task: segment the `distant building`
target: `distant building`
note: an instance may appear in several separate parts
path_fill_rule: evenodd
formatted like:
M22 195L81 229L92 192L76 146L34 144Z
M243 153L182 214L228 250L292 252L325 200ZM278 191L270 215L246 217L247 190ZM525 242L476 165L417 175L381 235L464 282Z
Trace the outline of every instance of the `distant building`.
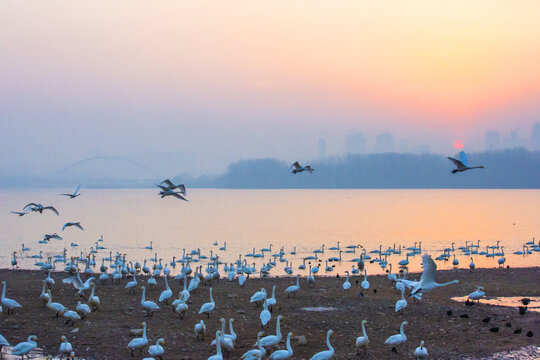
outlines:
M485 132L485 146L487 150L493 150L500 149L501 145L501 137L500 132L496 131L492 131L490 130Z
M400 152L405 153L407 153L409 151L409 147L408 140L406 139L400 139Z
M390 133L385 133L377 135L376 140L376 152L383 153L395 152L394 151L394 136Z
M532 130L531 139L531 148L534 150L540 150L540 122L535 122L533 125Z
M431 149L430 145L422 144L418 144L413 148L413 152L417 154L427 154L431 153Z
M364 134L362 133L353 133L355 134L348 135L346 138L346 153L349 154L362 154L366 152L366 138Z
M524 139L520 138L518 129L511 131L509 135L504 137L503 140L503 147L506 148L515 148L520 147L525 145L525 143Z
M327 156L326 149L326 139L321 137L320 137L318 141L318 145L319 157L320 160L325 160Z

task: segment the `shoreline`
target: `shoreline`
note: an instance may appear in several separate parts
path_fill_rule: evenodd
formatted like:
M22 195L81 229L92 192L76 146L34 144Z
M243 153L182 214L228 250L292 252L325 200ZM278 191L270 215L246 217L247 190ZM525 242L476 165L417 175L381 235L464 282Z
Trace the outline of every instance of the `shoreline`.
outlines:
M0 270L0 279L7 282L6 296L19 302L24 306L13 315L1 314L0 333L13 345L33 334L38 336L38 347L43 349L45 354L57 354L61 335L67 335L79 359L117 359L130 357L126 346L130 340L129 330L139 328L143 320L148 322L148 336L151 344L161 337L165 338L165 359L204 359L216 353L215 348L209 345L220 325L218 321L220 317L236 319L235 328L238 338L228 359L237 359L256 342L256 335L260 328L259 314L261 310L249 303L250 296L264 286L269 293L276 284L277 305L265 335L275 334L275 319L278 313L284 316L281 329L284 336L279 348L284 348L286 334L291 331L297 336L306 336L307 344L301 345L295 339L291 343L294 352L293 359L309 358L318 351L326 350L325 337L327 329L334 329L331 342L336 351L335 359L408 359L423 339L431 357L435 359L484 358L499 352L519 349L540 343L540 314L531 311L519 316L517 308L483 305L470 307L449 299L455 296L465 296L479 285L485 286L487 296L540 296L540 267L523 268L478 269L471 273L467 270L440 270L435 278L440 282L459 279L462 283L445 287L424 294L420 303L415 303L407 296L408 305L403 315L395 313L394 304L400 297L385 275L369 275L370 289L367 293L358 286L364 276L351 276L351 290L347 294L342 290L343 277L329 276L316 277L315 287L308 287L304 276L300 281L301 289L295 298L287 299L283 292L285 288L295 283L294 278L285 276L264 278L251 277L243 287L222 279L212 285L217 308L209 319L198 315L199 306L208 301L209 286L200 285L191 295L188 311L183 319L172 313L170 306L159 304L162 309L151 318L143 318L140 302L141 289L131 296L124 288L129 279L124 278L120 284L96 284L96 295L100 297L102 307L71 327L65 325L63 319L54 319L51 311L42 307L39 298L45 273L37 270ZM69 275L63 272L54 272L53 300L73 310L80 298L76 296L72 285L63 284L61 280ZM408 353L402 345L395 354L383 340L398 332L400 323L406 319L409 323L404 329L408 339ZM356 355L354 341L361 333L360 323L363 318L369 321L366 330L370 339L367 355ZM205 320L207 328L205 341L196 341L192 326L201 319ZM165 285L162 279L158 279L158 288L148 290L146 298L156 302ZM321 306L337 308L330 312L307 312L301 308ZM174 298L183 287L169 276ZM138 285L146 284L147 277L139 276ZM410 273L410 278L418 278L419 274ZM498 333L490 332L493 327L498 327ZM481 321L487 317L491 319L488 324ZM528 331L534 332L532 337L525 336ZM523 333L513 334L520 327ZM83 281L90 276L81 274ZM75 333L70 332L75 328L80 329Z

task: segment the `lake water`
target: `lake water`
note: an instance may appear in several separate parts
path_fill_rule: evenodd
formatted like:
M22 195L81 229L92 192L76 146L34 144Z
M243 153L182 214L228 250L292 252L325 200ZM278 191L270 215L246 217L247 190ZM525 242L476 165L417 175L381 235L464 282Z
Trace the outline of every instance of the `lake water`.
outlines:
M255 248L256 252L273 244L272 254L283 247L296 272L301 259L322 245L333 246L339 241L342 248L352 244L359 244L369 251L394 245L408 247L422 240L422 250L436 256L454 241L456 249L467 241L480 241L480 250L499 241L506 254L506 265L513 267L540 266L540 251L524 256L511 254L522 249L522 244L540 234L540 190L238 190L188 189L189 203L171 198L161 199L153 189L83 189L80 197L71 200L58 194L71 190L0 190L0 266L8 267L13 251L20 251L22 242L30 249L25 255L38 254L41 249L46 257L60 252L66 247L69 255L86 254L100 236L105 237L101 245L107 248L96 253L96 261L109 255L109 251L126 253L129 259L141 261L157 256L169 264L173 256L182 257L182 252L200 248L202 254L218 253L222 261L231 262ZM55 205L61 216L48 211L18 217L9 211L19 211L29 202ZM347 261L361 254L359 250L354 254L342 254L343 260L333 273L324 273L324 261L320 273L331 275L351 268L353 264ZM476 267L497 267L497 257L473 256ZM52 240L47 244L38 244L44 234L59 233L65 240ZM62 225L69 221L80 221L85 231L69 228L62 232ZM35 259L19 257L19 266L32 269ZM467 268L471 258L456 251L460 266ZM410 258L409 270L420 270L420 256ZM382 273L383 269L376 264L368 264L368 273ZM257 266L269 260L269 252L265 258L248 258L249 263L255 262ZM393 265L405 257L404 253L387 258ZM281 262L271 274L282 275L285 264ZM227 251L220 251L213 241L227 244ZM321 259L339 255L335 251L325 251ZM452 268L449 262L438 262L439 268ZM143 249L151 240L154 247L152 251ZM296 257L289 254L295 245L297 252ZM77 243L80 247L70 247L71 242Z

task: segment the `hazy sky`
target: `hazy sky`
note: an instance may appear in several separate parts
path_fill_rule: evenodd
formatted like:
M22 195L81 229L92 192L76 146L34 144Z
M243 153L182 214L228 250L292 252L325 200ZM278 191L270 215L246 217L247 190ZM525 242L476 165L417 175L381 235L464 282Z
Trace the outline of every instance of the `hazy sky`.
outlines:
M436 152L451 153L454 139L462 139L468 151L482 148L485 129L509 130L520 127L526 137L534 119L540 119L540 0L497 1L493 0L444 1L428 0L382 2L353 0L257 1L136 1L36 1L4 0L0 4L0 163L3 174L36 174L58 169L72 162L95 155L117 155L138 161L170 177L182 172L196 174L222 171L230 162L241 158L272 157L289 160L315 158L318 136L326 136L330 155L344 152L344 136L357 131L371 135L388 130L412 143L427 144Z

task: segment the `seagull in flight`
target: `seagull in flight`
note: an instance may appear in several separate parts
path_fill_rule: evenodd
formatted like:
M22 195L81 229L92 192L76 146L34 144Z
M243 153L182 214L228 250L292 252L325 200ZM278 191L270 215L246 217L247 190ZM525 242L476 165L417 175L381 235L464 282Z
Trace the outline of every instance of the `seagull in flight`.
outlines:
M186 194L186 189L184 184L180 184L176 185L168 179L167 179L163 181L159 184L161 185L165 184L165 187L171 190L179 189L179 192L185 196Z
M313 173L314 169L310 168L312 167L308 165L304 167L302 167L297 161L291 165L291 168L293 168L291 172L294 174L296 174L305 171L309 172L311 174Z
M80 222L68 222L64 224L62 228L62 231L64 231L66 227L69 227L73 226L79 228L79 229L84 231L83 227L80 224Z
M79 186L76 188L75 192L71 194L67 193L61 194L59 194L63 196L67 196L71 199L75 198L80 195L79 191L81 187L81 185L77 185Z
M167 196L172 196L182 200L190 202L186 198L181 195L180 196L180 192L176 192L166 187L159 185L155 184L162 190L159 192L159 196L160 194L162 199L163 198Z
M42 214L44 210L50 210L54 212L58 217L59 215L59 214L57 210L52 206L43 206L42 204L30 203L23 208L24 211L40 212L38 213Z
M449 157L448 158L456 167L456 169L452 170L452 174L454 174L457 172L462 172L468 170L474 169L485 168L484 166L480 166L470 167L467 166L468 161L465 152L461 151L459 154L460 158L460 160L459 160Z

